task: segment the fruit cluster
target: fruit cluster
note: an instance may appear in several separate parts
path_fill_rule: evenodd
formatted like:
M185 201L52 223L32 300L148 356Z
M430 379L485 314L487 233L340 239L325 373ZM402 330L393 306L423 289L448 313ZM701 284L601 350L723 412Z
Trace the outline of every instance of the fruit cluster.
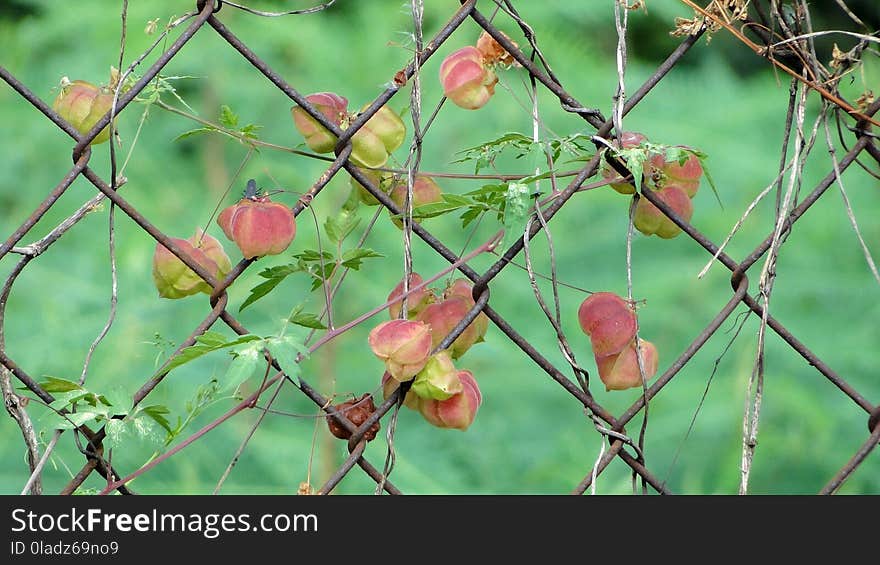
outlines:
M279 254L286 250L296 235L296 221L292 210L283 204L271 201L268 194L258 194L255 181L249 180L243 199L220 212L217 221L226 236L234 242L246 259ZM153 261L153 278L160 297L176 299L202 292L210 295L213 289L175 255L162 245L157 243ZM231 262L219 241L199 230L190 240L172 238L175 244L199 265L218 279L222 279L231 269Z
M483 107L493 95L498 78L495 71L498 66L509 67L515 64L513 57L492 37L484 31L479 38L475 46L465 46L448 55L441 64L439 75L445 96L460 108L474 110Z
M386 398L403 383L412 381L404 400L404 405L419 412L428 422L437 427L465 430L472 424L482 400L482 394L471 371L457 369L455 363L475 344L482 341L488 328L488 318L481 312L448 347L433 354L441 342L475 305L471 284L462 278L451 283L442 293L423 287L407 295L407 317L402 319L403 281L389 294L391 320L379 324L369 333L369 344L373 352L386 366L382 380L383 392ZM410 287L421 285L424 280L416 273L412 273L408 281Z
M611 292L599 292L591 295L583 301L578 310L578 318L581 329L590 337L595 360L601 381L605 384L607 390L622 390L642 386L642 375L636 350L637 319L634 311L624 299ZM658 367L658 352L653 343L640 338L638 342L642 360L642 367L646 380L654 376Z
M693 214L692 199L698 191L703 171L700 159L692 149L682 145L662 150L649 150L643 163L643 172L645 180L645 189L651 191L683 220L690 221ZM635 208L633 220L634 226L642 233L649 236L654 235L666 239L672 238L681 233L681 229L646 198L640 198ZM610 187L622 194L634 194L636 190L633 184L623 179L607 162L603 162L601 173L604 178L611 180ZM621 143L613 143L618 150L631 150L647 144L648 140L643 134L636 132L624 132L621 136Z
M383 106L351 137L352 149L351 159L358 165L372 168L384 166L391 153L401 145L406 135L406 127L401 118L387 106ZM333 153L338 140L336 136L300 106L293 106L291 112L295 128L303 136L308 147L317 153ZM359 113L348 113L348 99L331 92L320 92L306 96L306 100L330 122L345 131ZM369 106L365 106L359 111L363 112Z

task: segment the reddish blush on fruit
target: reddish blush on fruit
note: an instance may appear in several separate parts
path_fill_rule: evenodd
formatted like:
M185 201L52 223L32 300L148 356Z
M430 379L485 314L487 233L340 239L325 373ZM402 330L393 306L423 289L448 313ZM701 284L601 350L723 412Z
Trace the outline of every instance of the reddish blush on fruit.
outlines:
M459 49L447 56L443 61L440 68L440 79L444 93L453 103L462 108L473 110L483 107L493 95L495 86L498 80L493 70L483 62L483 54L477 47L467 46Z
M279 254L286 250L292 242L296 234L296 220L292 210L284 204L271 201L268 196L246 196L237 203L224 209L218 216L217 222L226 236L236 244L246 259Z
M431 290L425 286L419 289L411 292L407 297L407 317L411 319L418 315L429 304L434 302L436 298ZM388 306L391 319L399 318L402 308L402 297L404 290L404 282L402 279L388 296L387 301L396 300ZM408 280L408 284L409 290L425 282L417 272L412 272Z
M457 374L462 386L462 391L445 400L420 399L419 410L426 421L439 428L466 430L471 426L475 419L478 410L482 402L482 394L471 372L463 370Z
M338 139L335 135L300 106L290 108L295 128L304 137L307 147L319 153L328 153L333 152ZM306 101L327 118L329 122L340 127L347 118L347 111L348 99L332 92L320 92L306 96Z
M633 218L634 227L645 235L656 235L661 238L668 239L675 237L682 232L681 228L645 197L641 197L636 205ZM693 214L693 204L683 189L671 185L652 192L656 196L674 211L682 220L689 222Z
M603 357L620 352L635 335L637 330L637 321L635 313L630 307L628 303L616 294L609 292L597 292L586 298L581 304L578 311L578 317L579 323L584 333L590 336L593 350L595 355Z
M402 382L410 380L424 367L428 360L432 346L431 341L431 329L421 321L396 319L384 322L373 328L368 337L369 344L374 354L385 363L386 369L395 380Z
M606 387L606 391L617 390L624 390L637 387L642 387L643 382L636 355L635 340L631 340L620 353L602 357L595 356L600 379ZM654 344L644 339L639 339L646 382L656 374L658 367L658 353Z

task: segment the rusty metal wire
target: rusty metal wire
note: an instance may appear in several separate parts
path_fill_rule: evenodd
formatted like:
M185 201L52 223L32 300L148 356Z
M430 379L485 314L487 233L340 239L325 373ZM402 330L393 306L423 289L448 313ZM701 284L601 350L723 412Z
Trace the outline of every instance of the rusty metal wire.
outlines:
M565 89L539 52L538 62L511 42L477 7L477 0L463 1L432 39L344 131L332 123L295 88L217 18L225 2L199 0L191 23L132 87L118 98L114 113L122 113L130 103L197 34L215 33L255 68L267 81L339 138L332 162L293 208L295 215L305 210L333 177L343 170L365 187L382 205L396 215L405 213L350 160L353 135L407 83L465 21L473 21L502 45L539 85L557 97L561 109L579 117L595 131L597 152L540 211L540 221L529 222L526 238L515 238L498 260L481 274L463 262L461 257L419 223L409 223L414 234L472 282L475 304L466 317L442 340L439 350L452 343L481 312L542 371L578 401L609 443L603 455L572 491L581 495L615 458L619 458L658 493L670 493L664 482L649 470L639 452L634 456L626 449L635 447L626 434L626 425L645 409L646 402L658 395L742 303L759 318L765 307L750 293L749 270L772 249L773 232L739 262L720 250L716 243L680 217L650 190L642 190L638 196L649 200L731 273L731 298L666 369L629 408L617 417L597 402L587 387L569 378L517 331L493 305L489 293L492 282L523 250L524 242L541 232L589 178L597 174L603 157L623 175L631 175L625 165L601 150L614 133L612 120L584 104ZM167 248L214 288L211 311L174 353L168 362L220 320L239 335L249 333L227 308L227 289L253 262L243 259L223 280L216 280L120 194L118 185L104 181L90 166L90 143L114 118L109 111L85 136L80 134L6 69L0 66L0 78L74 140L73 164L33 213L0 244L0 259L15 250L25 257L4 285L4 297L28 262L47 250L81 214L40 242L39 247L16 247L80 175L84 178L155 240ZM318 491L327 494L357 465L390 495L401 491L364 456L366 431L401 403L406 385L393 392L360 427L354 424L305 378L289 379L278 364L272 361L277 372L261 390L286 377L310 400L351 434L348 444L349 456ZM832 494L876 446L880 435L880 410L807 347L778 320L768 316L766 325L869 416L869 438L820 492ZM880 152L870 121L880 107L880 99L866 106L850 129L855 140L837 164L785 218L782 233L787 233L860 156L880 162ZM125 478L103 459L104 427L96 431L82 424L75 433L86 438L85 464L63 491L70 494L95 470L107 479L107 489L129 494ZM684 58L706 30L705 26L685 38L623 105L622 114L628 114ZM15 360L0 339L0 365L42 401L49 405L55 399ZM169 373L162 370L145 381L132 400L137 407ZM519 17L511 2L482 2L490 8L502 7L510 16ZM535 32L519 18L519 23L531 42ZM245 408L259 397L259 392L229 413ZM314 9L322 9L334 3L328 1ZM0 303L0 325L5 314Z

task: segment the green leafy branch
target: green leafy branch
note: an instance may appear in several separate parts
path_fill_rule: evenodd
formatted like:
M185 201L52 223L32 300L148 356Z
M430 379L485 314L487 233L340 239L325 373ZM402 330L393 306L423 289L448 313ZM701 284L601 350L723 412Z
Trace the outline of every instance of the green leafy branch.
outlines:
M704 174L716 198L721 206L720 196L706 162L708 155L696 149L680 146L672 146L644 141L637 146L620 149L610 147L615 157L623 161L635 179L639 179L643 176L646 162L656 155L663 155L666 162L676 162L679 166L684 165L691 154L698 158Z
M251 289L250 294L240 306L239 311L243 310L270 292L289 276L295 273L305 273L312 279L311 290L313 291L330 282L341 271L345 269L359 270L366 259L383 257L383 255L369 248L353 247L343 250L343 243L350 236L360 223L360 219L355 213L354 209L343 207L336 215L328 217L324 223L324 231L328 239L335 247L334 251L307 249L293 255L295 262L284 265L269 267L258 274L266 280ZM315 315L302 313L298 311L288 320L292 323L316 329L324 328Z
M251 123L239 126L239 116L226 104L221 105L218 119L220 127L209 122L204 122L203 127L196 128L185 132L177 136L174 141L177 141L202 134L215 133L229 137L258 150L258 146L252 142L259 140L258 132L263 126Z
M475 174L479 174L482 169L493 167L498 157L505 153L512 154L514 158L519 159L531 155L550 155L555 163L563 153L579 160L590 154L595 152L589 136L579 133L557 138L536 141L532 137L516 132L510 132L490 141L458 152L462 157L452 162L457 163L474 161Z
M69 380L50 376L40 383L44 390L52 394L56 399L48 406L52 410L41 420L48 429L71 429L92 423L105 426L106 436L103 442L105 448L110 448L130 439L142 440L153 445L161 445L167 432L171 432L171 426L165 415L170 412L165 406L159 405L139 406L133 409L131 397L118 388L104 394L93 392L76 382Z
M146 415L154 419L167 432L162 442L166 446L170 445L196 417L213 404L228 397L250 378L260 366L267 365L272 359L290 378L297 378L301 373L299 362L308 356L309 352L300 337L292 335L260 337L252 334L243 335L230 340L219 332L207 331L196 339L196 343L184 349L161 371L166 372L184 365L215 351L227 350L232 359L222 379L214 378L198 387L193 398L186 402L184 417L179 417L173 428L164 415L170 412L163 406L149 406L142 409Z
M507 182L499 184L489 184L463 195L443 194L441 202L427 204L413 208L413 219L422 219L440 216L461 210L460 218L463 230L485 213L494 213L497 220L504 226L506 234L522 232L516 230L525 224L525 220L531 209L531 198L537 196L528 186L536 181L550 175L545 173L537 176L528 177L519 182Z

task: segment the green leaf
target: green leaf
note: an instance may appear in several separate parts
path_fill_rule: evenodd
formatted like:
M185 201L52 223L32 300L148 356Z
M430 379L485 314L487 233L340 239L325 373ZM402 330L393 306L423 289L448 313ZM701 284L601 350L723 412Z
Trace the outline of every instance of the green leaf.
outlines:
M687 160L690 154L690 152L680 147L674 146L670 146L665 149L664 159L668 162L676 162L679 166L683 166Z
M335 259L334 255L328 251L324 251L320 253L317 250L307 249L302 252L293 256L304 262L325 262L334 261Z
M290 264L271 267L263 269L258 275L268 279L281 277L285 277L301 270L301 269L297 264L290 263Z
M290 323L305 327L320 330L324 330L328 327L321 322L317 315L310 313L301 313L298 311L292 314L288 320Z
M343 252L341 266L358 271L364 259L369 258L381 258L385 256L368 248L354 248Z
M464 157L452 162L456 163L470 161L475 161L475 173L491 165L500 154L507 149L513 149L517 159L529 154L537 146L532 138L517 132L511 132L491 141L457 152Z
M572 156L576 159L590 159L595 150L591 140L590 136L578 133L560 138L555 138L545 142L551 153L554 163L558 160L560 155L564 152Z
M111 448L128 445L133 442L144 442L152 448L156 448L164 443L168 434L162 430L154 418L142 409L138 409L130 416L123 419L115 419L108 421L105 425L106 437L104 443L104 448Z
M103 443L105 448L111 448L124 443L127 430L125 419L114 419L105 423L105 431L106 437Z
M468 197L455 194L443 194L443 201L451 205L453 204L463 206L467 206L473 203L472 199L468 198Z
M159 426L153 417L140 411L134 418L128 418L123 421L130 427L137 438L146 442L150 445L155 446L161 445L164 441L166 434L161 431Z
M232 361L223 380L223 385L221 390L235 390L252 375L254 371L260 363L262 357L263 343L261 342L258 347L252 346L238 352Z
M413 209L413 218L423 219L441 215L473 205L473 200L462 196L449 194L444 194L442 202L431 203L418 206Z
M259 137L257 133L263 126L252 124L248 124L239 130L244 136L250 139L258 139Z
M467 196L477 197L478 196L488 196L506 193L508 187L507 184L487 184L479 189L466 193Z
M187 138L202 134L217 132L216 128L210 127L203 127L186 131L174 138L173 141L180 141Z
M467 228L467 226L481 216L486 210L480 207L474 206L465 211L460 217L462 221L462 229Z
M106 436L103 442L105 449L109 449L126 443L127 436L130 435L124 420L118 419L109 420L105 425L105 432Z
M101 415L94 412L84 410L73 413L68 413L62 416L55 412L48 413L45 417L45 421L47 429L72 429L92 421Z
M306 271L313 279L311 287L314 290L322 286L323 282L330 280L337 267L336 261L331 262L324 262L323 265L318 263L313 263L307 266Z
M196 338L198 343L186 348L170 361L164 369L160 368L154 376L158 375L162 372L168 372L193 360L213 351L234 346L261 339L260 337L250 334L239 337L231 341L227 341L223 335L216 332L208 331Z
M709 166L708 168L704 162L703 165L703 174L706 175L706 180L709 181L709 186L712 190L712 193L715 194L715 198L723 211L724 205L721 201L721 196L718 192L718 187L715 186L715 182L712 178L712 175L709 171Z
M83 389L71 391L54 394L55 400L48 406L56 410L61 410L73 404L74 403L85 399L91 395L91 393Z
M301 374L301 368L297 359L300 354L304 358L308 357L309 352L300 339L295 336L288 335L283 337L274 337L266 340L266 346L272 356L281 368L289 377L295 379Z
M188 400L185 405L185 409L190 417L196 415L206 406L213 402L220 389L218 380L215 378L203 385L199 385L192 399Z
M169 433L172 433L172 427L165 415L170 413L170 411L165 405L152 405L141 408L142 412L151 418Z
M700 152L693 152L700 159L703 172L718 202L720 207L723 209L723 204L721 198L708 167L705 161L708 156Z
M639 146L615 151L617 157L623 160L626 167L632 173L634 181L637 186L641 184L644 168L644 163L648 160L649 156L650 150L641 145Z
M196 338L197 343L207 346L215 347L226 343L226 337L221 333L208 330Z
M355 214L354 211L343 209L335 216L328 216L325 222L324 227L326 234L331 241L336 244L341 244L351 233L356 228L360 221L360 217Z
M289 275L303 270L302 265L292 264L288 264L264 269L258 275L269 280L259 284L250 290L250 294L240 306L238 311L241 311L261 298L269 293Z
M519 183L524 184L530 184L540 180L546 179L552 177L557 171L548 171L546 172L535 175L528 176L520 179Z
M84 390L77 382L50 376L38 384L47 392L52 393L57 393L74 391L79 390Z
M237 128L238 122L238 117L231 109L228 105L221 105L220 110L219 120L222 126L233 129Z
M119 386L114 386L104 395L102 395L102 402L106 401L106 403L113 409L109 412L111 416L122 415L126 414L130 410L132 402L131 395L127 393L123 387Z
M517 237L522 235L530 208L529 191L528 186L522 183L510 182L505 197L505 205L503 222L505 230L505 240L508 236Z
M242 303L239 308L239 312L243 311L247 307L266 295L274 289L279 284L284 280L284 276L283 277L275 278L263 282L250 289L250 294Z

